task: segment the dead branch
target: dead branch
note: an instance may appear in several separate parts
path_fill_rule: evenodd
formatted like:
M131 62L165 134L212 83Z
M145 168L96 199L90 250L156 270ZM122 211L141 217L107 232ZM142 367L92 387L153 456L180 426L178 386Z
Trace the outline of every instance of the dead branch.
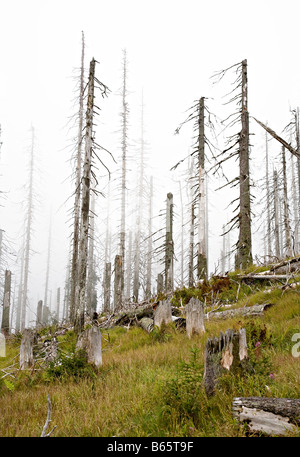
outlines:
M54 431L57 426L54 426L52 430L48 433L46 433L50 422L51 422L51 403L49 394L47 395L48 405L48 411L46 421L44 427L42 431L41 437L49 437L53 431Z

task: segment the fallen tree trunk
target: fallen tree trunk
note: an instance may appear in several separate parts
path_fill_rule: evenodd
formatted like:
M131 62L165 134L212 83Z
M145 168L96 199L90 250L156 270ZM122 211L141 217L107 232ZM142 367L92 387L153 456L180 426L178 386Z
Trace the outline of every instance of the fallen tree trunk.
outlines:
M240 423L247 422L248 432L261 432L270 435L283 435L289 432L296 432L298 427L300 426L300 399L275 398L263 397L234 397L232 407L233 415Z
M151 332L153 329L154 324L154 320L148 317L145 317L138 321L138 325L142 328L148 333L152 333Z
M259 304L247 307L237 308L232 309L224 311L216 312L210 312L205 315L205 318L209 320L212 319L226 319L234 317L238 315L245 316L254 316L252 317L264 315L263 314L263 312L273 305L270 303L267 303L263 304Z

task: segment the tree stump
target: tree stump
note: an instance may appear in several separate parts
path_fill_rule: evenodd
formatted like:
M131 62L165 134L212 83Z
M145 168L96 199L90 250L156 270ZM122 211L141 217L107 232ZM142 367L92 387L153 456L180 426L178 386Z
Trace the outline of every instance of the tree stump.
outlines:
M289 432L296 432L298 427L300 426L300 399L275 398L263 397L241 397L243 398L234 397L232 407L233 415L238 421L242 423L246 422L248 432L256 433L259 432L269 435L283 435Z
M164 324L166 325L172 322L172 316L171 305L169 300L164 300L159 302L158 306L155 308L154 313L154 326L156 326L160 328Z
M201 334L205 332L204 321L203 309L203 305L198 298L192 298L186 306L186 328L187 334L190 339L193 334Z
M102 358L101 337L101 333L99 327L93 326L84 331L79 335L78 340L76 346L76 350L83 350L86 354L88 363L94 364L98 369L102 364Z
M239 332L229 329L223 334L221 331L219 338L215 337L207 341L205 349L205 361L204 382L205 390L208 397L214 394L216 385L219 377L228 371L236 373L242 373L249 371L253 371L248 358L246 336L246 332L243 327Z
M34 360L33 351L33 347L35 343L36 336L34 332L30 329L25 329L23 332L22 336L20 352L20 357L19 361L21 370L26 369L27 369L33 366Z

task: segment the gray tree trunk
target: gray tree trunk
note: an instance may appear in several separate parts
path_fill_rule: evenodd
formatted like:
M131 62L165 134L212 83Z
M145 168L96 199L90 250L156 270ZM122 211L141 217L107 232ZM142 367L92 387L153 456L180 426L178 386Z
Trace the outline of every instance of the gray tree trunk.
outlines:
M159 273L157 277L157 293L158 295L163 292L163 274Z
M32 367L34 363L33 348L35 341L35 333L30 329L24 329L22 336L20 352L20 358L19 362L21 370L26 369Z
M283 180L283 209L284 213L283 213L285 232L285 244L286 256L291 258L292 254L291 239L290 224L289 211L288 198L287 185L286 164L285 149L286 148L282 147L282 158Z
M101 338L101 334L100 330L97 326L93 325L93 326L87 329L80 334L76 346L76 350L83 350L86 354L88 363L95 365L98 369L102 364L102 357Z
M37 309L36 326L37 330L38 329L42 327L43 319L43 301L41 300L38 301Z
M271 246L271 197L270 193L269 176L269 163L268 142L268 135L266 131L265 139L266 161L266 192L267 202L266 200L267 208L267 228L266 232L267 244L267 254L268 260L270 263L272 253Z
M87 263L88 259L89 218L90 206L90 197L91 175L92 157L93 135L93 121L94 99L95 60L93 58L90 64L88 90L88 96L86 118L85 152L83 168L82 186L80 240L79 249L78 283L76 286L76 301L79 305L76 312L75 323L75 330L77 334L83 331L86 294Z
M114 275L114 312L118 312L121 310L122 306L122 269L123 271L122 262L122 256L117 255L115 256Z
M186 306L186 327L187 335L190 339L194 334L201 334L205 332L204 320L203 309L203 303L198 299L192 298Z
M104 312L110 312L111 306L111 301L110 303L111 295L111 262L107 262L105 265L104 278L104 309L103 307Z
M146 299L149 299L151 296L151 288L152 266L152 233L153 201L153 176L151 176L150 179L150 187L149 206L148 227L148 231L147 262L147 270L146 291Z
M154 311L154 326L156 326L160 329L163 324L166 325L172 322L172 316L171 305L169 300L162 300L164 301L160 301Z
M129 234L128 244L127 257L126 279L126 298L129 300L131 296L132 268L132 231L130 231Z
M165 250L165 290L167 293L172 291L174 286L174 253L173 230L173 194L168 192L167 197L167 201L166 224L166 238L165 245L166 243Z
M56 312L56 320L58 324L60 317L60 301L61 293L60 288L61 287L57 288L57 295Z
M278 192L278 177L277 172L278 171L274 170L273 175L273 182L274 204L274 228L275 250L275 254L278 259L282 258L281 257L280 246L280 237L279 216L279 212L278 203L279 199Z
M240 135L239 150L239 157L240 175L239 179L240 191L240 203L239 226L239 237L237 247L237 267L239 268L246 269L249 264L252 264L252 251L251 228L250 190L249 157L249 124L248 101L247 63L247 59L242 62L242 95L241 118L242 127Z
M198 201L198 243L197 266L197 274L198 280L207 277L207 266L206 225L207 213L206 208L205 168L204 170L205 162L205 146L204 123L204 97L201 97L199 104L199 134L198 143L199 141L198 150L198 171L199 187L198 194L199 192Z
M78 255L79 247L80 225L80 210L81 188L82 158L83 128L83 112L84 90L84 35L82 31L82 41L81 64L79 99L78 126L77 151L76 160L75 190L73 234L71 267L70 290L70 308L69 315L71 322L74 322L78 303L76 303L76 286L78 279Z
M4 295L3 293L3 307L2 320L1 329L4 334L7 335L10 333L10 327L9 320L10 312L11 290L11 271L9 270L5 270Z

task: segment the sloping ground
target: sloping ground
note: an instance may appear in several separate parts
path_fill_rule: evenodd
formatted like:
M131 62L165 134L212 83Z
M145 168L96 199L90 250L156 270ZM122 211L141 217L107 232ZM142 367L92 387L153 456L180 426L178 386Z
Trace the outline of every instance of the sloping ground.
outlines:
M102 328L103 366L96 371L78 355L74 355L75 337L71 330L59 336L59 364L50 364L47 368L36 365L36 370L18 372L17 357L21 340L14 336L7 344L6 358L0 358L0 376L0 436L40 436L46 419L48 393L51 400L52 411L50 427L57 426L52 436L125 436L182 437L205 436L246 436L246 429L232 417L232 402L234 397L249 397L253 396L285 398L300 398L300 309L300 287L282 289L284 284L267 282L262 286L261 281L245 284L232 277L230 288L227 280L215 280L206 291L198 289L176 291L172 299L172 305L184 307L189 297L206 294L207 312L218 308L217 312L225 311L224 305L233 304L238 297L236 308L266 303L273 304L259 316L234 315L220 319L205 319L205 335L196 335L189 339L184 329L176 329L174 323L159 331L155 328L150 334L135 325ZM234 376L229 373L221 377L215 397L207 399L203 387L204 361L204 349L207 339L216 336L230 328L237 329L246 327L249 356L255 372L250 375ZM299 432L292 432L291 436L299 436ZM15 366L7 370L15 362Z

